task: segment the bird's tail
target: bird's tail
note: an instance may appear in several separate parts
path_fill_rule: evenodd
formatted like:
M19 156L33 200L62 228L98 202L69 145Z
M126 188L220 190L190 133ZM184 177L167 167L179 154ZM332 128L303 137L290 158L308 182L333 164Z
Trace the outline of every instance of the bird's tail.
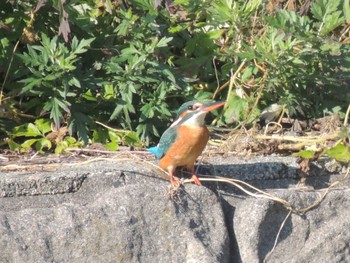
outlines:
M161 152L160 154L158 146L153 146L155 147L148 148L148 151L153 154L158 158L161 158Z

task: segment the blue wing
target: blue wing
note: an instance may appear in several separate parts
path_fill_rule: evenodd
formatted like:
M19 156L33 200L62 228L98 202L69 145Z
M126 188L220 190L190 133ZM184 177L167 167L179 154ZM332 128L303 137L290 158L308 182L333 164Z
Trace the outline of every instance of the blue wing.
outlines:
M176 139L177 133L177 128L176 126L174 127L170 127L163 133L161 137L158 145L154 147L149 148L148 151L155 155L158 159L162 158L165 154Z

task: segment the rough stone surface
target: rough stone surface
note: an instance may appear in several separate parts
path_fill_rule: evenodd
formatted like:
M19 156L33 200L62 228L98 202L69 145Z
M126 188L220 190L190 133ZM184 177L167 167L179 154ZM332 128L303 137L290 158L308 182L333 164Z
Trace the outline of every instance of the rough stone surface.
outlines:
M298 165L295 158L289 157L271 157L273 156L263 157L254 156L248 157L234 157L230 156L225 158L215 157L208 160L212 165L206 166L204 162L204 173L214 174L218 176L231 177L242 180L255 180L280 179L287 178L292 179L299 178L298 171Z
M9 175L0 174L3 192L6 197L0 198L0 262L229 262L229 240L220 201L213 192L206 188L189 185L170 201L168 194L167 182L146 176L142 176L143 173L150 173L133 164L114 165L114 169L104 163L97 163L93 165L62 169L57 173L40 175L13 173ZM76 180L72 180L72 174L76 174ZM38 193L42 188L43 194Z
M221 184L215 186L207 185L211 188L215 188L222 197L223 206L230 238L231 262L297 262L350 262L350 219L350 175L344 180L345 169L338 169L330 171L330 164L326 162L320 162L312 164L310 174L306 179L305 185L300 185L300 177L295 158L267 157L243 158L232 157L215 160L219 165L220 176L225 176L222 164L229 167L229 172L225 177L238 178L266 191L271 194L287 200L295 209L301 209L310 206L324 194L329 185L335 182L339 182L326 196L320 204L303 214L293 214L287 219L282 228L275 248L273 249L278 233L289 211L280 204L266 199L250 197L233 187ZM209 169L219 171L215 165ZM273 167L282 169L273 172ZM250 176L249 172L255 173ZM248 167L243 167L246 163Z
M52 176L52 173L45 172L23 177L21 174L11 175L4 177L0 177L0 197L9 197L31 195L44 195L61 194L69 192L74 192L78 190L81 186L83 182L87 177L88 173L79 173L72 171L74 172L69 172L63 176L57 176L59 177Z
M350 176L338 184L319 205L304 214L292 214L281 227L288 213L287 209L278 203L261 198L250 197L233 186L224 183L204 182L202 187L187 184L170 200L168 183L143 166L132 161L116 163L104 161L94 163L70 166L62 164L57 171L28 171L0 172L0 262L228 262L232 263L277 262L350 262L350 209ZM220 157L203 158L200 173L215 175L243 180L274 195L289 201L295 209L307 207L320 197L328 186L344 176L342 168L328 163L321 162L314 164L303 186L299 185L300 175L296 158L272 157ZM274 244L279 230L280 234L275 249Z
M256 200L252 198L240 199L231 197L229 203L234 209L232 221L234 236L232 240L234 251L233 256L234 262L270 262L350 262L350 233L348 230L350 226L349 218L350 214L348 207L350 207L350 190L344 191L336 191L329 193L324 201L316 208L302 215L292 214L286 221L281 231L277 245L273 251L272 250L279 230L288 213L284 207L271 201L263 200ZM278 194L293 203L305 207L313 202L319 197L319 193L299 192L281 192ZM273 252L268 255L271 250Z

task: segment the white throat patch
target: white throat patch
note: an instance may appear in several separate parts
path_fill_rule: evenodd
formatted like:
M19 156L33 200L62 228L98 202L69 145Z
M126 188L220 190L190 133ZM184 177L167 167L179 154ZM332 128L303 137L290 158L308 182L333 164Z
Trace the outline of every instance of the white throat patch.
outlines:
M205 119L207 112L205 112L201 111L194 114L194 115L183 123L183 125L190 126L203 126L205 123Z

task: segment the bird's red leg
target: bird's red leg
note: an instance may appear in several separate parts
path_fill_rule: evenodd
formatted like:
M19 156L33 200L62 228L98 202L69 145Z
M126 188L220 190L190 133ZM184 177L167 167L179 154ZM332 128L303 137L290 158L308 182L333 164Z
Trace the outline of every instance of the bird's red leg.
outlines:
M192 176L191 178L194 182L196 185L201 185L201 183L199 179L195 173L194 165L190 165L192 166L188 166L188 169L192 172Z
M176 179L175 178L174 174L174 170L171 166L169 169L168 167L169 177L170 175L170 180L171 184L175 187L179 187L180 186L180 182Z

